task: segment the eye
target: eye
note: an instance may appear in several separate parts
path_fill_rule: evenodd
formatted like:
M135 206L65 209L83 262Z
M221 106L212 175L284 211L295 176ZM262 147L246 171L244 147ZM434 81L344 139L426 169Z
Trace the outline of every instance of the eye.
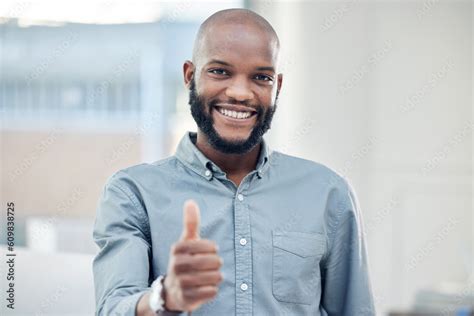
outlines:
M259 74L255 76L256 81L257 80L264 81L272 82L273 81L273 77L266 75L263 74Z
M208 72L213 74L220 75L228 75L227 71L223 69L212 69L208 70Z

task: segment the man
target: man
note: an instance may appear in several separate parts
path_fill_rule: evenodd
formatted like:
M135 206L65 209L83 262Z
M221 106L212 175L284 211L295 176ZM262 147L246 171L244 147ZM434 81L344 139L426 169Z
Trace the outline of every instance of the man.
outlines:
M109 179L99 205L94 231L94 239L101 249L93 262L97 302L97 315L174 315L190 310L195 315L375 315L374 311L360 213L355 195L345 179L320 164L270 150L262 137L270 127L284 77L278 71L279 40L273 28L264 18L248 10L232 9L215 13L202 24L196 38L192 61L183 63L184 81L189 90L191 112L198 126L198 133L187 133L182 139L174 156L151 164L143 164L120 171Z

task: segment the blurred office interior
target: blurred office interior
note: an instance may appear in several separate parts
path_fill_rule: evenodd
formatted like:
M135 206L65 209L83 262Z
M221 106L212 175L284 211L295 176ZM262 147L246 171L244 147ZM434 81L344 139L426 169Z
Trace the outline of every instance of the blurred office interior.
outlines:
M473 136L474 118L472 101L473 5L471 1L316 1L109 1L27 2L6 0L0 4L0 127L2 202L15 201L16 243L19 252L18 297L26 297L42 283L46 288L25 303L18 303L18 313L32 314L39 305L43 315L91 315L94 311L93 283L90 264L97 249L92 240L92 228L98 199L107 180L115 171L136 164L155 161L173 154L179 140L187 130L197 130L188 108L188 93L182 80L182 63L191 57L193 40L200 23L211 14L224 8L243 7L255 10L270 21L279 35L282 45L280 68L284 75L284 84L272 128L266 137L273 149L323 163L347 177L355 188L362 212L369 254L372 281L378 315L403 315L397 312L431 312L443 315L457 315L473 306L474 293ZM0 241L4 245L7 237L3 232Z

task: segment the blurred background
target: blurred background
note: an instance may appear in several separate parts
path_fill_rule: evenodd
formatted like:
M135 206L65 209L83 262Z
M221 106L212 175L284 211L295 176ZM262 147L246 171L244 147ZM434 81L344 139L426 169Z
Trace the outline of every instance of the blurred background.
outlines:
M143 162L152 162L173 154L179 140L187 130L197 130L188 108L188 95L182 79L182 63L191 57L191 49L199 24L217 10L234 7L250 8L267 18L279 34L282 45L281 72L286 76L272 128L266 137L273 149L323 163L347 177L355 188L363 214L377 315L402 315L411 312L466 316L474 300L473 130L473 1L426 0L422 1L274 1L270 0L226 1L19 1L1 0L0 5L0 97L1 201L3 214L9 201L15 202L16 308L13 312L2 304L0 313L20 315L92 315L95 311L91 262L97 249L91 238L97 203L107 178L120 169ZM2 258L6 248L6 216L2 214ZM1 264L0 271L3 280L8 266ZM2 302L5 284L2 279Z

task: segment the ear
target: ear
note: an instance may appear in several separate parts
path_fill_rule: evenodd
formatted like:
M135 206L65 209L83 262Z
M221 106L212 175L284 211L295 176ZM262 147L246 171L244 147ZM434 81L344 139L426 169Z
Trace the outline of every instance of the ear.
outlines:
M189 89L189 86L191 81L194 76L195 72L195 67L193 63L190 61L188 60L187 59L183 65L183 73L185 86Z
M283 75L281 72L279 75L278 73L277 80L277 96L279 95L282 87L283 81Z

